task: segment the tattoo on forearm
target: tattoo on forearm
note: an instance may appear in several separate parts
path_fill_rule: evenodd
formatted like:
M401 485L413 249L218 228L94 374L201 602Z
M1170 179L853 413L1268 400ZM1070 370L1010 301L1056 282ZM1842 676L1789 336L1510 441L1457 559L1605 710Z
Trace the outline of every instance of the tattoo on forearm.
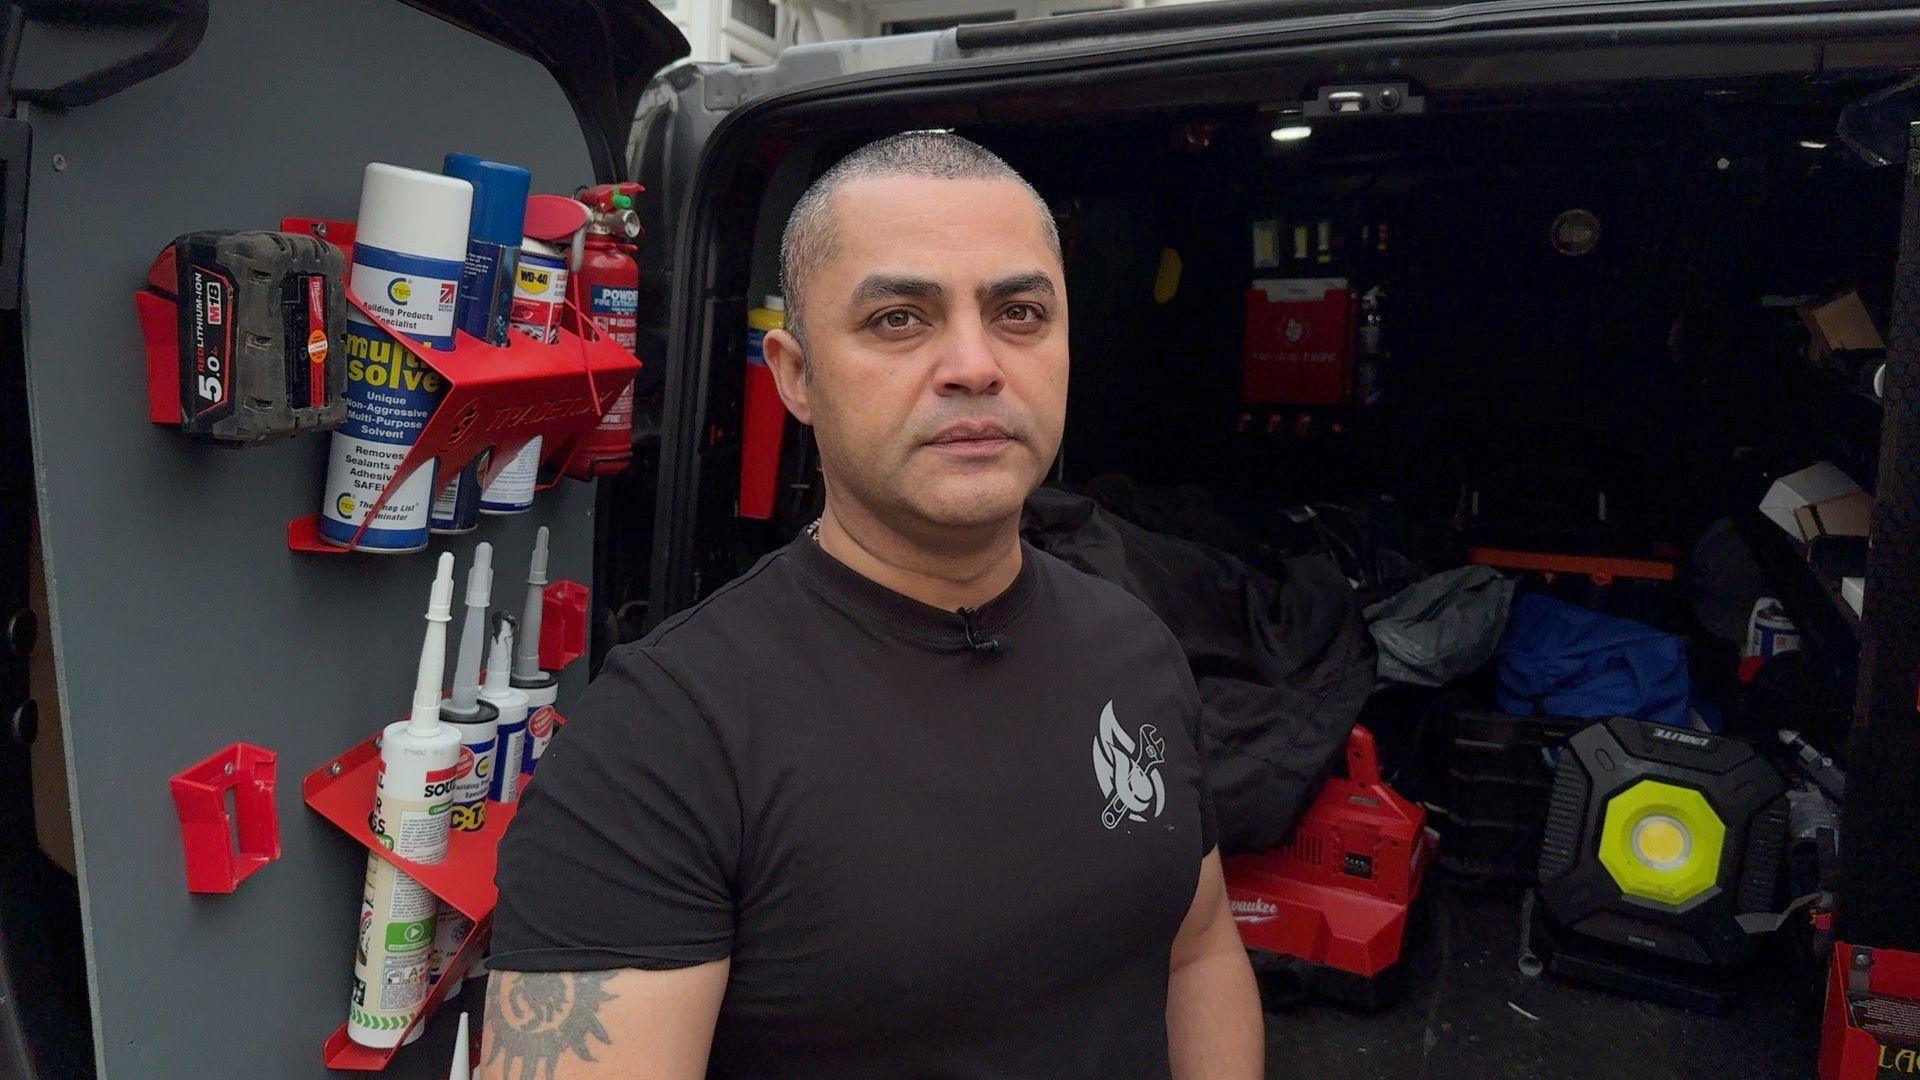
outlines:
M491 1045L486 1064L503 1058L502 1075L509 1080L553 1080L563 1055L571 1052L587 1062L595 1061L590 1040L611 1046L611 1039L598 1014L602 1004L615 998L604 989L614 972L562 973L501 973L487 996L486 1025Z

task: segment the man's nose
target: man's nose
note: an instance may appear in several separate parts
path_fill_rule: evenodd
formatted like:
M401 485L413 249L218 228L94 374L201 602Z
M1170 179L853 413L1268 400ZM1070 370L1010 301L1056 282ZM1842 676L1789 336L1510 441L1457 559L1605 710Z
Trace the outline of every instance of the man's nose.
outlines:
M944 345L939 369L936 373L938 392L944 394L997 394L1004 386L1005 373L995 352L995 344L983 325L972 319L961 319L955 323Z

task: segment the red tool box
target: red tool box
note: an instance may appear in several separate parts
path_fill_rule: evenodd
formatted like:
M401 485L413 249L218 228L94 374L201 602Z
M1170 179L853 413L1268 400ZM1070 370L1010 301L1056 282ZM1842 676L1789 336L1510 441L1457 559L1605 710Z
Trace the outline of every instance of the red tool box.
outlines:
M1242 938L1260 967L1284 969L1297 976L1309 992L1367 1007L1377 1007L1393 997L1411 908L1421 889L1423 873L1439 837L1426 826L1426 809L1403 797L1381 780L1375 741L1368 730L1356 726L1348 738L1345 775L1330 778L1297 827L1291 843L1271 851L1225 858L1223 868L1231 907Z
M1255 280L1246 294L1242 400L1247 404L1342 405L1352 403L1354 390L1354 359L1359 307L1356 291L1342 278Z
M1920 953L1837 944L1829 974L1819 1069L1820 1080L1869 1080L1920 1073Z

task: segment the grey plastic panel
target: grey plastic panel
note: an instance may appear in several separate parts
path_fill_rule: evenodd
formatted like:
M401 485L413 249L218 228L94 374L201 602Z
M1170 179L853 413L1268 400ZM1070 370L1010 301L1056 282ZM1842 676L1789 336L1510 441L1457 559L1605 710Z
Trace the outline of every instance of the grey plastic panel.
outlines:
M538 64L393 0L221 0L201 49L181 67L96 105L63 114L36 113L27 261L28 379L56 655L76 813L98 1053L106 1080L205 1078L321 1080L323 1039L343 1021L363 855L300 801L302 775L405 711L433 560L427 555L332 558L288 552L286 522L318 508L324 438L238 451L191 444L145 419L142 348L131 300L153 255L177 234L194 229L274 227L284 213L352 218L363 164L374 159L433 169L448 149L479 153L531 167L539 190L568 191L591 180L584 140L570 106ZM235 740L278 750L283 856L226 897L188 895L167 778ZM536 524L554 525L553 575L590 582L592 489L571 481L541 497L535 514L486 521L477 535L453 546L465 563L473 539L494 541L503 582L524 566ZM454 1017L448 1012L386 1075L444 1078ZM562 708L580 688L582 663L563 686Z

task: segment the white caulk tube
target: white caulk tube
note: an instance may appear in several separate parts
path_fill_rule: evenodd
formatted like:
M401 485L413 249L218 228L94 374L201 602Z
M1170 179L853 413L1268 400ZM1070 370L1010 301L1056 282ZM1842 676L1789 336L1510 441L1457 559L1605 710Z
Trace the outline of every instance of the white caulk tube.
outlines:
M383 730L379 778L370 825L381 842L396 854L421 863L438 863L446 857L454 775L460 747L459 733L440 721L440 701L453 587L453 555L442 554L434 580L409 719L389 725ZM379 1049L396 1045L427 995L437 900L434 895L387 860L370 853L364 889L347 1034L352 1041Z
M441 707L441 718L459 732L463 751L457 764L451 825L454 831L478 831L484 826L486 806L497 761L498 709L480 698L481 659L487 643L487 619L492 583L492 546L485 542L477 545L466 596L466 608L451 697Z
M528 717L528 694L512 686L510 676L515 634L512 620L504 614L497 619L495 633L489 654L485 684L480 699L498 710L496 763L491 784L492 800L510 804L518 801Z
M540 669L539 656L549 549L549 530L544 526L539 529L529 568L527 592L514 659L512 685L526 693L530 703L525 752L521 767L523 773L532 774L551 739L555 723L554 703L558 692L558 676Z
M486 645L486 623L492 583L492 545L484 542L477 545L467 581L465 617L456 658L452 696L441 705L440 717L459 734L461 744L455 771L450 829L469 833L483 828L495 755L497 710L478 699L482 653ZM454 906L441 901L437 909L435 937L431 951L431 980L440 980L448 964L474 924ZM459 994L464 980L456 980L445 990L445 1000Z

